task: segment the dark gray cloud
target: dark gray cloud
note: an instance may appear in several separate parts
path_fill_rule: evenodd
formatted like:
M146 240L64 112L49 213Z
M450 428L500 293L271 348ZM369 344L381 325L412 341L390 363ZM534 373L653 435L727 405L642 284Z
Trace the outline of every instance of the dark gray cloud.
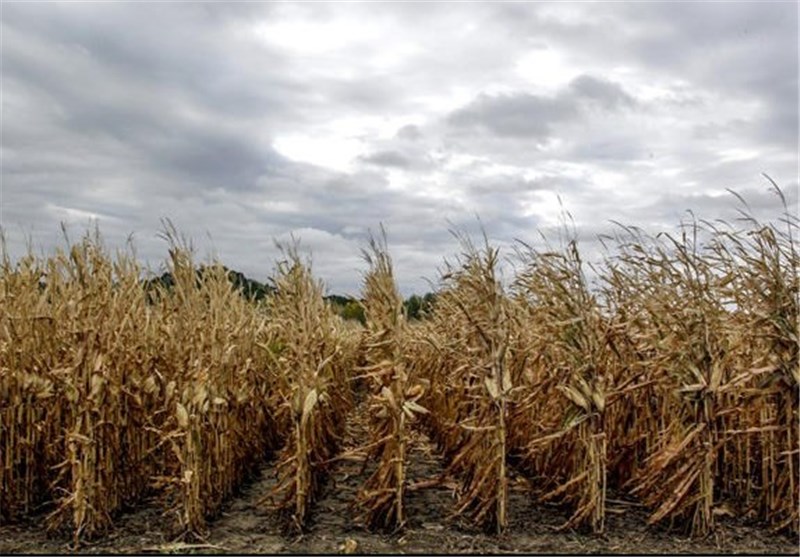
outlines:
M596 103L603 108L609 110L624 107L631 107L636 104L634 98L625 91L619 84L600 78L589 75L581 75L573 80L570 85L570 90L572 94L578 101L583 100Z
M412 166L412 161L401 153L397 151L377 151L377 152L362 156L359 158L364 162L373 165L386 167L390 167L406 169Z
M647 150L647 146L640 137L629 133L610 132L603 137L593 138L576 144L570 155L576 160L581 160L597 162L612 162L616 161L629 162L643 159L651 155Z
M388 148L364 155L358 157L358 161L374 167L380 167L388 169L397 169L409 172L418 172L430 170L436 166L436 163L431 155L425 152L421 149L408 146L400 146L396 149Z
M411 141L415 141L421 138L422 136L421 132L418 126L412 125L406 125L399 129L396 135L397 138Z
M635 100L618 84L589 75L581 75L573 80L569 85L553 96L545 96L523 92L495 95L481 94L468 105L453 112L447 119L450 124L457 128L470 128L489 132L502 137L540 138L545 139L552 135L555 126L580 118L584 112L596 107L605 110L635 107Z
M41 250L60 245L60 220L77 236L89 224L97 221L110 247L122 246L132 232L141 257L157 268L166 248L156 235L165 216L195 240L200 258L217 254L230 266L264 279L278 254L272 240L299 237L333 291L356 293L364 264L359 254L369 230L385 224L403 292L424 291L444 256L459 249L448 228L456 227L478 235L482 225L493 242L508 247L515 237L535 241L540 230L556 233L562 208L568 208L589 251L599 253L594 234L608 230L611 219L667 230L690 208L710 219L732 215L730 187L744 194L766 219L781 210L760 174L767 171L785 190L796 208L798 164L797 3L538 3L416 4L210 3L12 3L2 5L2 167L0 171L0 220L13 256L24 252L27 234Z
M563 99L542 97L525 93L519 93L511 95L501 95L493 96L482 94L466 107L455 111L449 118L449 123L458 128L472 128L506 137L546 137L552 134L552 125L573 118L577 113L576 107Z

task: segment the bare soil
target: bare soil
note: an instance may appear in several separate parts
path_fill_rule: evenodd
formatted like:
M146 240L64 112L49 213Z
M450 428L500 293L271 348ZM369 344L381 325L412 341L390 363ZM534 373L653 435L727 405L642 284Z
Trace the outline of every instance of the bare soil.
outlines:
M354 520L359 512L350 505L370 470L358 455L347 452L368 439L363 416L354 415L348 426L343 451L354 456L336 461L303 534L294 533L264 501L275 484L274 468L267 462L260 475L242 489L210 524L207 538L196 543L177 541L170 532L171 518L165 517L157 501L147 502L139 508L118 518L113 531L101 539L74 548L69 538L45 534L40 516L21 524L0 526L0 554L19 553L258 553L265 554L288 553L306 554L331 553L409 553L432 554L454 553L691 554L775 554L800 555L799 540L770 532L764 527L726 516L720 517L716 534L704 539L695 539L646 525L647 511L634 502L609 497L606 534L556 530L569 516L568 511L555 506L538 504L530 495L522 478L513 478L509 504L510 528L501 536L487 535L459 519L450 519L455 500L455 483L450 479L432 482L442 476L443 466L428 438L417 432L410 455L409 480L412 486L407 497L408 524L401 533L369 533Z

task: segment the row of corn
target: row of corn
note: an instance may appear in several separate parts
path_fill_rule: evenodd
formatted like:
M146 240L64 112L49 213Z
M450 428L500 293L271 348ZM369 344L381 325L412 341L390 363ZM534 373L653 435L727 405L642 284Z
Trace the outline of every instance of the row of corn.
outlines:
M223 502L274 454L286 474L279 491L285 498L280 505L301 523L323 461L336 451L336 430L349 406L345 376L356 344L340 332L341 322L323 300L322 291L291 248L275 274L278 293L263 306L256 306L237 293L221 264L197 268L187 243L168 227L170 282L146 283L131 251L110 256L98 235L87 237L44 260L29 255L14 263L3 255L0 291L0 523L46 512L50 530L70 530L76 540L104 532L119 513L156 497L179 531L203 534L207 519L217 514Z
M518 243L513 277L504 281L501 254L485 237L480 247L461 235L462 253L445 267L433 310L419 323L406 320L384 235L370 240L362 294L367 324L363 330L345 326L323 300L323 287L291 245L274 272L275 293L259 306L240 297L219 264L197 269L185 241L169 228L171 283L145 287L132 252L109 256L96 235L42 261L30 255L13 263L4 255L0 288L0 520L9 521L47 508L51 528L70 527L76 538L104 531L118 513L155 495L184 530L198 533L248 476L273 457L279 480L272 496L290 520L301 529L338 453L348 416L353 413L358 387L366 391L372 433L366 447L374 465L357 496L363 519L372 528L396 529L406 524L409 454L414 428L429 434L459 485L454 513L498 533L509 524L508 487L511 473L525 474L537 500L560 502L572 510L564 528L584 527L603 532L609 490L635 497L651 509L650 522L682 526L700 536L712 530L719 514L753 517L781 530L798 532L800 449L798 435L798 285L797 217L787 213L765 225L748 216L736 226L689 221L678 234L650 237L638 229L620 227L607 245L603 263L591 268L583 262L574 238L542 249Z
M565 503L573 512L563 528L585 526L598 533L605 528L606 497L610 489L637 498L651 509L649 523L681 526L699 536L711 532L719 515L730 514L762 520L778 530L798 532L800 452L798 406L800 367L798 360L798 218L787 210L778 220L764 224L747 215L735 228L722 223L685 222L679 234L650 237L638 229L621 227L607 245L603 263L592 268L596 283L592 288L574 238L540 249L521 243L517 246L514 278L505 282L498 277L498 251L487 242L479 249L462 237L463 254L444 272L435 308L429 319L408 329L406 344L415 375L430 387L420 402L428 412L423 423L461 484L456 514L469 511L478 524L501 531L507 523L508 465L529 478L536 499Z

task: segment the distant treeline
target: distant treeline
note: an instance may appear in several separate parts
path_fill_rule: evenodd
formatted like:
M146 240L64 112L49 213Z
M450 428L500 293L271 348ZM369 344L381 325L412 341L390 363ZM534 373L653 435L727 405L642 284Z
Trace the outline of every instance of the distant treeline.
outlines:
M223 267L232 285L247 299L257 303L265 299L276 291L276 287L247 277L241 272ZM359 321L363 325L366 321L363 304L355 298L334 294L323 297L343 319ZM421 296L414 294L403 301L403 308L408 319L415 320L423 319L430 313L436 298L436 294L429 292ZM171 272L165 272L159 276L146 280L145 287L151 293L157 285L171 289L175 283ZM198 285L200 284L207 267L201 266L196 271Z
M242 273L223 266L229 280L238 291L247 299L257 302L262 300L275 291L275 287L249 278ZM156 286L160 286L165 287L169 290L174 286L175 282L174 278L170 272L165 272L159 276L149 279L145 281L145 289L152 292ZM197 284L199 285L207 268L208 267L202 266L195 271L197 278Z

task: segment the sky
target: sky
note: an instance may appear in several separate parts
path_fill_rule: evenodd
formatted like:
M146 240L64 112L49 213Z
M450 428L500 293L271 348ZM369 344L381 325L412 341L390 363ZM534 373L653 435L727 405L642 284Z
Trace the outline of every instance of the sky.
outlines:
M30 244L38 254L63 246L62 222L74 240L96 223L110 249L122 248L132 234L138 256L156 272L162 270L168 247L159 236L165 217L193 241L199 261L213 257L257 280L267 280L279 255L275 244L297 238L329 292L357 295L367 267L361 255L369 234L384 225L401 293L427 292L436 282L445 257L451 259L460 249L451 229L478 236L482 226L491 242L510 255L516 238L536 245L541 233L554 238L567 210L586 254L600 258L597 235L613 229L615 220L654 232L673 230L690 210L703 219L734 218L741 205L726 189L738 191L763 218L779 217L782 207L762 172L779 184L797 213L798 187L798 2L430 2L330 3L188 2L5 2L0 3L0 221L11 257L20 257Z

